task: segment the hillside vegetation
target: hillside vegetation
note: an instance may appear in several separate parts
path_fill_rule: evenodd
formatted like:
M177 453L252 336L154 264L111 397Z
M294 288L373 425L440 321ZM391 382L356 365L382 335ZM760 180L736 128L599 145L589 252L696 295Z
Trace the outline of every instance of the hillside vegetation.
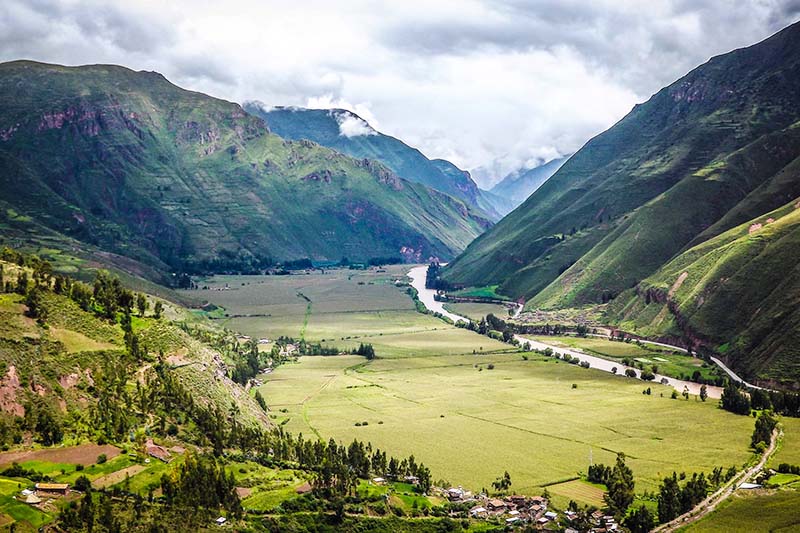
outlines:
M527 300L527 308L553 309L605 303L654 275L662 289L671 287L681 272L674 269L696 254L727 243L729 239L714 239L731 229L768 219L770 212L800 197L798 174L800 149L800 25L795 24L759 44L715 57L639 105L612 128L593 139L566 162L563 167L515 211L475 241L445 270L444 277L451 284L482 286L499 284L498 292ZM781 362L792 359L795 348L784 324L772 329L748 323L784 315L795 306L796 291L773 291L795 265L785 265L769 274L755 268L737 280L717 269L701 282L691 271L684 292L700 286L710 288L724 282L728 312L718 290L717 304L702 296L683 301L678 292L679 314L646 315L625 324L642 326L649 316L659 323L643 331L690 337L696 333L725 351L730 340L743 354L746 346L757 351L751 362L731 354L731 363L751 377L764 371L772 376L786 369ZM774 240L769 251L771 257L788 258L797 249L791 238ZM730 302L740 302L739 313L730 313ZM646 294L649 281L637 289ZM797 367L791 366L792 376L797 377Z
M403 179L378 162L353 159L308 141L290 142L270 133L262 120L245 113L239 105L181 89L157 73L133 71L115 66L64 67L23 61L0 64L0 93L4 102L0 114L0 223L12 228L31 224L49 230L54 245L61 235L146 264L160 272L258 268L279 261L303 258L327 260L391 257L418 260L432 256L451 257L488 226L490 222L453 197Z
M288 140L309 140L355 158L375 160L383 164L402 178L445 193L461 200L493 220L500 218L471 177L469 173L461 170L448 161L439 159L430 160L421 152L396 138L376 131L363 119L354 113L343 109L309 109L293 107L279 107L269 108L254 102L244 104L244 110L264 119L272 132Z

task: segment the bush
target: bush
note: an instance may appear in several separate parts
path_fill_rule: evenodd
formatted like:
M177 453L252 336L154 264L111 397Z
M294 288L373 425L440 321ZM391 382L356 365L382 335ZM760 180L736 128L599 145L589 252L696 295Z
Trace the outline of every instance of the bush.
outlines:
M637 375L635 370L631 368L627 368L625 371L625 375L628 377L635 378Z
M572 389L577 389L578 387L579 386L575 383L572 384Z
M101 454L97 457L96 462L98 464L102 464L106 463L108 459L106 454Z

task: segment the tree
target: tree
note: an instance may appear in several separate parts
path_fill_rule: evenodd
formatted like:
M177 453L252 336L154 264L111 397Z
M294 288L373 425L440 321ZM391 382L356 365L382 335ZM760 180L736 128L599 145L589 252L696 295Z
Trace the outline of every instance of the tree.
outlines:
M140 293L136 295L136 306L138 310L140 317L144 317L146 312L149 307L149 303L147 299L144 294Z
M749 397L745 393L741 392L737 386L731 381L727 381L720 399L720 406L724 409L737 414L748 415L750 414L751 406Z
M86 475L80 475L75 481L72 487L76 490L84 492L90 490L91 490L91 482Z
M618 453L616 463L612 470L607 483L608 490L604 498L606 503L615 515L621 517L625 515L628 508L632 503L634 499L634 485L633 472L625 463L625 455L622 453Z
M671 521L679 515L681 507L680 488L678 482L677 475L674 471L672 477L665 478L660 486L658 498L658 516L659 520L662 524Z
M503 492L507 491L510 487L512 483L510 475L506 470L503 475L504 476L499 477L494 481L492 482L492 486L498 491Z
M707 385L703 384L700 389L700 393L699 395L700 399L704 402L707 400L708 396L708 392Z
M160 319L162 315L163 309L163 304L161 301L157 301L154 306L154 318L156 319Z
M26 304L27 308L26 315L37 320L41 325L47 320L47 310L43 305L43 295L42 293L43 289L38 285L34 285L28 292L26 296Z
M777 420L775 417L773 412L769 410L764 410L758 417L755 422L755 428L751 440L751 445L754 449L757 445L757 444L763 442L765 446L770 446L772 439L772 433L777 424Z
M646 506L642 505L637 509L624 521L624 525L633 533L647 533L653 529L655 525L655 520L653 515Z
M267 405L265 400L259 390L256 390L255 397L256 402L257 402L262 409L262 410L267 411Z
M26 271L22 271L17 277L17 281L15 291L17 294L24 295L26 294L28 290L29 280L28 275Z

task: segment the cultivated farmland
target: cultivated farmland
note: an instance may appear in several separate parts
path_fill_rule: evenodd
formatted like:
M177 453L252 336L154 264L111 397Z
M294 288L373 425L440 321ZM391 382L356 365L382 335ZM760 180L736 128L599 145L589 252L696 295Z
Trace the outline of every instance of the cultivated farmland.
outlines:
M413 454L432 469L433 475L480 491L508 469L513 479L512 492L539 494L543 486L571 480L586 471L591 453L593 462L611 464L617 451L624 452L637 477L637 492L657 490L659 480L673 471L709 472L716 466L740 466L752 456L748 447L754 421L719 410L715 403L671 398L672 388L581 368L533 354L523 354L510 346L416 312L403 287L394 286L408 267L396 266L382 272L336 270L304 275L219 277L204 282L212 289L228 286L229 290L201 290L191 292L225 308L225 326L256 337L287 335L347 348L369 341L379 357L370 362L359 356L303 357L259 378L265 382L259 389L271 407L271 418L292 433L348 442L357 437L398 456ZM569 499L562 489L580 499L571 483L550 491L564 505ZM585 494L586 503L596 503L599 493ZM652 395L641 394L649 385ZM629 345L609 343L628 349Z

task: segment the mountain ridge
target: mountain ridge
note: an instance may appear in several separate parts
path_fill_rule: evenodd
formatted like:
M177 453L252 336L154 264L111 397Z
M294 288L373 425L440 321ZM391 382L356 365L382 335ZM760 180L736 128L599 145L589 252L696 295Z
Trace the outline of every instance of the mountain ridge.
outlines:
M305 258L337 261L344 255L357 261L375 257L396 257L414 261L453 255L491 223L456 198L402 179L378 162L354 159L307 141L291 142L272 134L262 120L248 114L237 104L177 87L161 75L112 65L71 67L19 61L0 64L0 91L10 103L0 110L0 164L3 187L0 199L16 212L60 233L119 254L129 256L162 270L214 271L238 265L243 268L263 267L276 261Z

